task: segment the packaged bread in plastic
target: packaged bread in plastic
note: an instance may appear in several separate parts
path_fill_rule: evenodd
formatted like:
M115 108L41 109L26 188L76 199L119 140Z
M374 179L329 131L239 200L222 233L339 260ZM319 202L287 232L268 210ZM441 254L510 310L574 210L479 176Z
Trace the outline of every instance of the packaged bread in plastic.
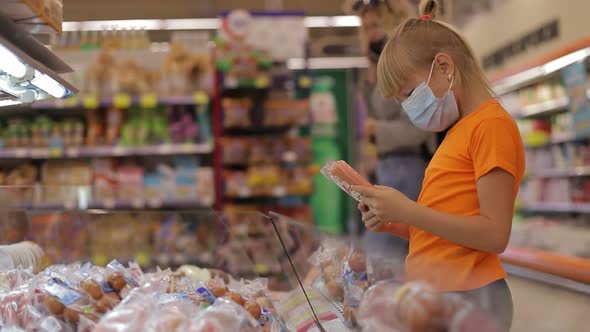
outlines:
M349 165L345 161L339 160L341 161L329 161L322 167L320 171L324 176L337 185L354 199L360 201L361 197L360 193L353 191L350 187L358 185L370 186L371 184Z
M498 332L503 331L493 317L474 304L457 295L451 295L437 291L427 284L420 282L410 282L403 284L393 281L381 281L369 288L360 305L358 313L358 321L363 331L370 332L384 331L419 332L441 331L458 332L470 331L491 332Z

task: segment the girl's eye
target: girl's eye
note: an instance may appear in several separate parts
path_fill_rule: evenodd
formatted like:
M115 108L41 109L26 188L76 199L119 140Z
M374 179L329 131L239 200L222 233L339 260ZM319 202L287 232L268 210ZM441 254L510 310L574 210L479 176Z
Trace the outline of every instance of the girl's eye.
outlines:
M409 92L406 96L406 97L410 97L413 92L415 89L413 89L410 91Z

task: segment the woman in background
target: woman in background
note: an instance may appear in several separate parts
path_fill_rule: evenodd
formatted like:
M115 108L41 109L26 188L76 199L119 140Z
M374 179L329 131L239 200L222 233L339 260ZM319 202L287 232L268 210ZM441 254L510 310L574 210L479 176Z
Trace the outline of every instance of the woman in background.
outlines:
M376 65L382 50L388 38L388 33L393 32L397 25L410 16L413 11L407 0L354 0L352 4L352 9L361 19L360 37L362 47L369 60L369 66L365 80L361 85L364 101L368 115L365 124L364 132L365 136L375 140L378 158L375 172L377 184L396 188L409 198L416 201L420 191L428 157L433 153L436 146L435 134L416 128L403 111L399 102L382 97L376 86ZM393 255L402 263L407 253L407 241L384 234L367 230L365 237L368 252L381 252L388 256Z

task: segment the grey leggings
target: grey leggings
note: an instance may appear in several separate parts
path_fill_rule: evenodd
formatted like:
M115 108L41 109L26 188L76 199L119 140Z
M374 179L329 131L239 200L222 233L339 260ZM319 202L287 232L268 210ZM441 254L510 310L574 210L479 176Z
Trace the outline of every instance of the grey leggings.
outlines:
M513 304L511 292L505 280L506 279L500 279L484 287L468 291L454 292L452 293L460 295L474 303L479 304L483 309L492 314L506 331L510 330L512 324L513 314Z

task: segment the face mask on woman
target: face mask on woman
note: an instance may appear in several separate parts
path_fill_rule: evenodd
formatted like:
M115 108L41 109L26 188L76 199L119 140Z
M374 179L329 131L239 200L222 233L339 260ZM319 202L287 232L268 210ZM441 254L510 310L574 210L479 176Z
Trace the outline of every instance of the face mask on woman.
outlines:
M412 122L415 126L424 130L435 132L440 132L445 130L452 126L459 118L459 113L456 101L453 93L451 90L454 80L454 75L451 79L450 85L448 90L442 98L437 98L429 86L430 81L433 71L435 62L433 61L427 82L421 83L402 104L404 110Z

